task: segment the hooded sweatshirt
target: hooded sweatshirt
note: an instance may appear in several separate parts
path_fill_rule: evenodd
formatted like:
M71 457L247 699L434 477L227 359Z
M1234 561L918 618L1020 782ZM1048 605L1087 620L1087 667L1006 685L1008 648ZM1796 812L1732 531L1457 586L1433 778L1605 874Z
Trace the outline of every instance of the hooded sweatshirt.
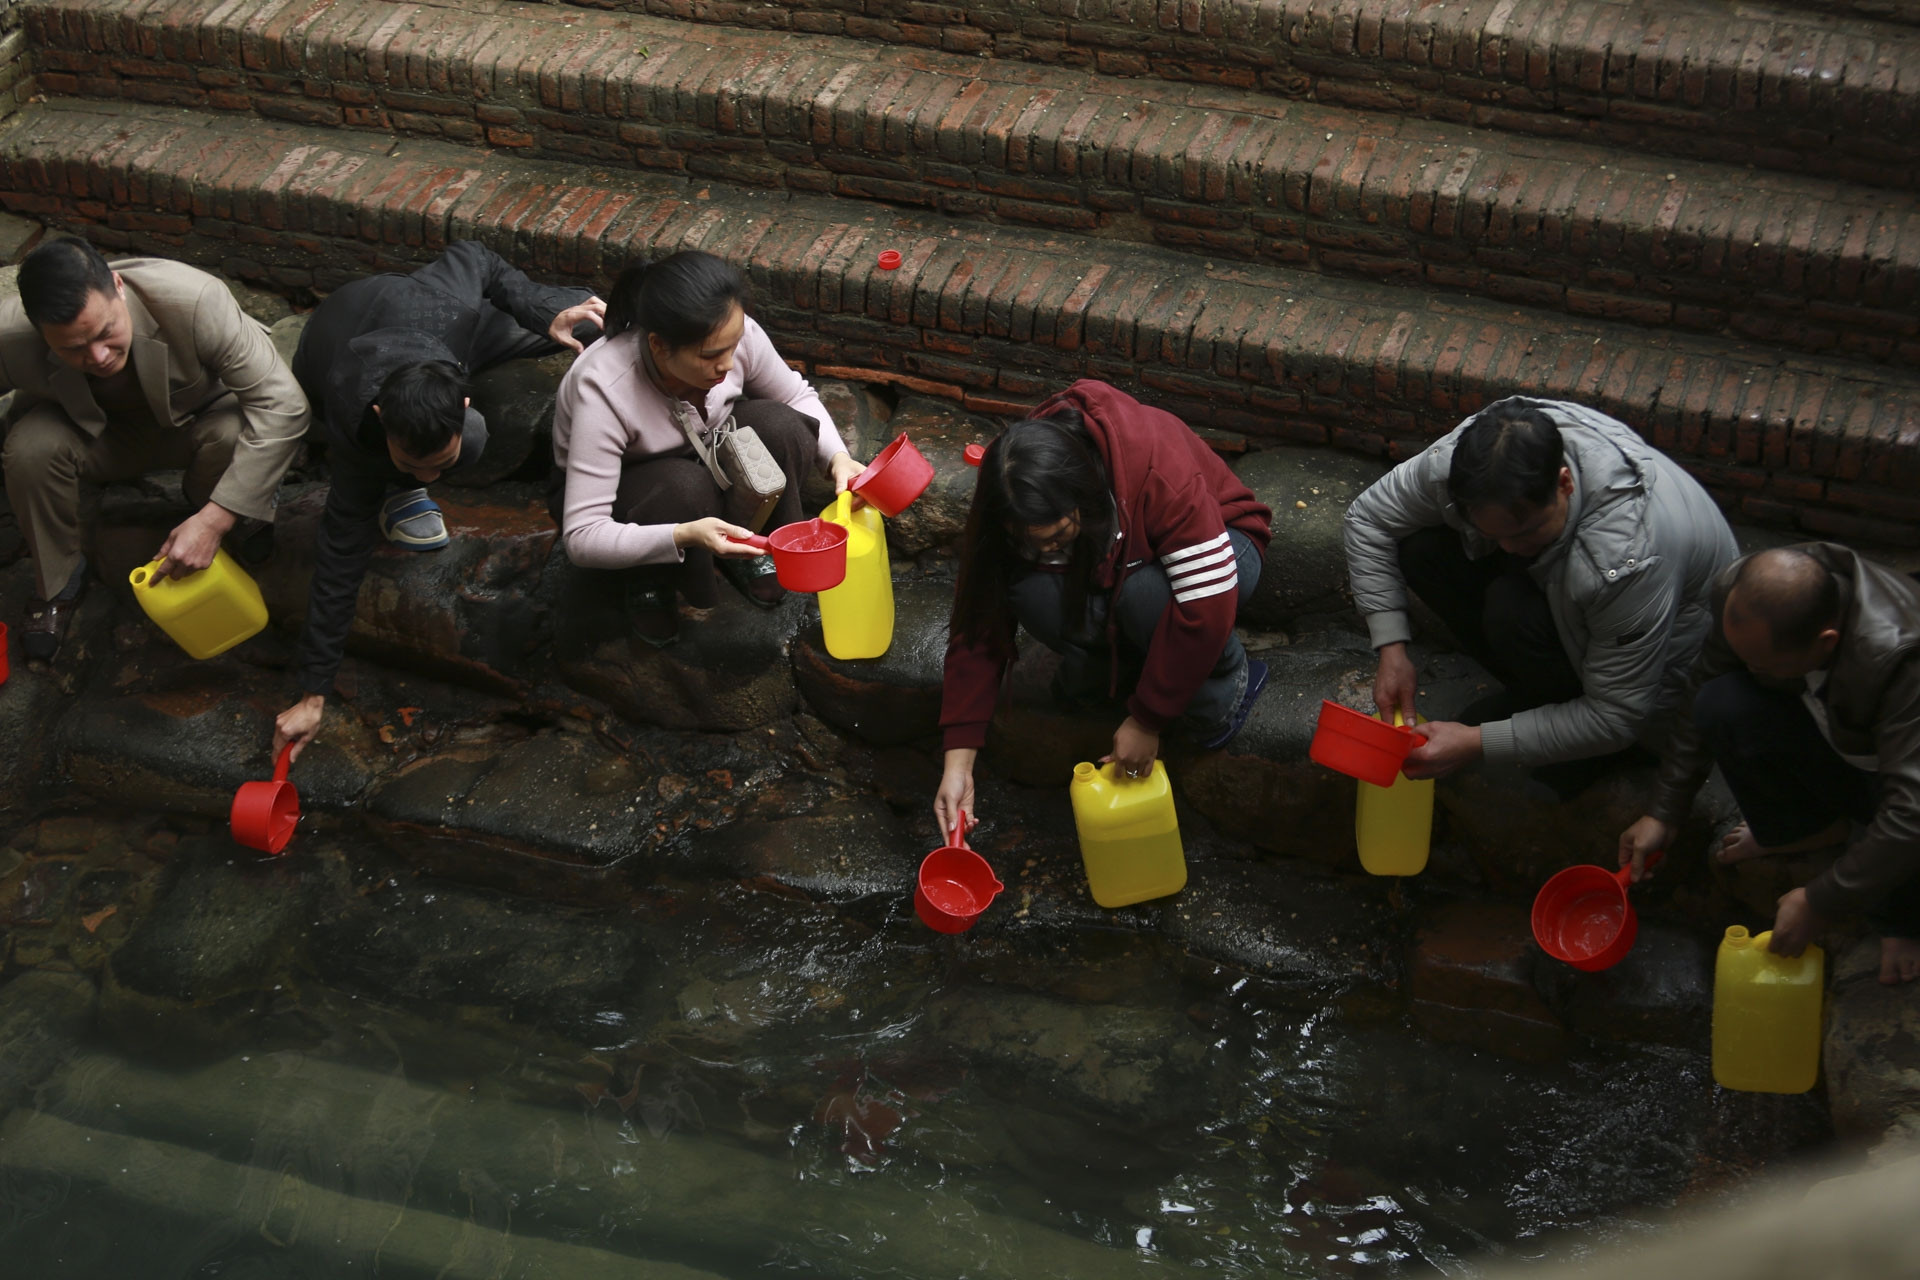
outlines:
M1238 605L1236 563L1227 530L1238 529L1264 550L1271 537L1271 513L1212 450L1178 418L1097 380L1080 380L1042 405L1033 416L1043 417L1064 406L1078 409L1107 470L1115 503L1116 528L1108 555L1095 567L1092 589L1116 593L1131 572L1156 561L1166 572L1174 595L1150 642L1142 674L1127 703L1130 716L1156 734L1181 715L1224 651L1235 622ZM983 746L1006 670L1015 656L1015 622L1009 617L1004 634L986 638L951 637L946 654L941 721L946 750ZM1108 643L1118 643L1109 618Z

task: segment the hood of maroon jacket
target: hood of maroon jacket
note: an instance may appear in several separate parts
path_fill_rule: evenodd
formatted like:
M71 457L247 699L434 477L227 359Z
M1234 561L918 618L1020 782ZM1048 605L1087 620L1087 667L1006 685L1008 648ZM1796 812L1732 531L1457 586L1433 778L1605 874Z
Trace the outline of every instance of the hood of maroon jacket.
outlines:
M1162 513L1142 509L1160 491L1179 489L1172 480L1197 481L1195 492L1211 493L1225 527L1238 529L1264 550L1270 543L1272 512L1178 416L1143 403L1105 382L1082 378L1043 403L1032 416L1045 417L1064 404L1080 411L1109 471L1122 538L1117 555L1110 556L1098 579L1104 585L1117 586L1127 566L1170 549L1145 546L1149 530L1163 523L1152 518Z

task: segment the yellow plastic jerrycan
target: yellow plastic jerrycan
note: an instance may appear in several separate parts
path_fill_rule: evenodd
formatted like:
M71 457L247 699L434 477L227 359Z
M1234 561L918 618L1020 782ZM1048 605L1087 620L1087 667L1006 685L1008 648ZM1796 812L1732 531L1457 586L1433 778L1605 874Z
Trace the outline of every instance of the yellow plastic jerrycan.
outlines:
M195 660L213 657L262 631L269 616L257 582L222 548L208 568L176 580L159 571L159 560L133 570L129 578L135 597L147 615Z
M1361 780L1357 784L1355 831L1360 861L1365 871L1378 876L1405 876L1419 874L1427 864L1430 848L1434 798L1434 780L1413 780L1399 774L1389 787L1380 787ZM1405 723L1400 712L1395 711L1395 726Z
M1811 945L1797 958L1788 959L1769 952L1770 931L1749 938L1746 927L1732 926L1727 929L1716 959L1712 1032L1712 1073L1716 1083L1731 1090L1791 1094L1807 1092L1816 1082L1821 1057L1824 960L1822 949Z
M847 570L843 583L818 594L825 644L831 656L842 659L874 658L883 655L890 645L895 615L889 558L880 511L869 505L854 511L849 493L842 493L821 515L821 519L848 529Z
M1123 778L1114 762L1099 766L1084 762L1076 765L1070 791L1075 823L1091 895L1100 906L1111 908L1178 893L1186 884L1187 872L1169 778L1163 763L1156 759L1149 775L1141 779Z

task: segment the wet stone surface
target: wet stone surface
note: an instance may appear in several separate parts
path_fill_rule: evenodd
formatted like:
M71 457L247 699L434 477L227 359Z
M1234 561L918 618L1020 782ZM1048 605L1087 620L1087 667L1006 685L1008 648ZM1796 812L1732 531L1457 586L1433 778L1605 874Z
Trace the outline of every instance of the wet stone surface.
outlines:
M1000 422L963 412L949 403L916 396L905 396L885 425L883 437L873 444L874 453L904 432L934 469L933 480L910 508L887 521L888 542L898 556L911 558L931 550L956 548L972 503L977 470L964 464L963 452L966 444L988 442L1002 430Z
M1183 1086L1202 1069L1206 1055L1206 1032L1177 1010L1164 1008L1088 1007L1015 991L937 1001L928 1009L926 1033L941 1041L947 1051L987 1069L1003 1072L1037 1105L1046 1106L1066 1101L1156 1121L1181 1108Z
M1288 628L1301 615L1351 611L1343 541L1345 508L1387 468L1375 459L1296 448L1269 448L1248 454L1233 466L1237 475L1273 513L1273 537L1264 562L1260 584L1242 611L1243 624L1266 628Z
M946 575L927 575L908 569L893 580L896 618L892 642L886 653L877 659L846 660L835 658L827 651L817 616L801 629L792 644L793 680L810 709L821 719L878 746L894 745L937 733L952 582Z
M1392 988L1400 985L1398 928L1378 886L1359 886L1292 865L1210 860L1189 864L1189 885L1175 904L1171 917L1174 935L1193 954L1264 975L1284 985L1322 994L1353 986Z
M308 912L307 869L301 861L263 856L215 836L190 839L179 845L156 886L156 902L114 954L111 972L116 996L121 992L202 1006L257 993L261 976L280 966L297 937Z
M1852 1138L1874 1139L1920 1112L1920 1004L1912 985L1888 986L1879 983L1879 939L1869 938L1835 958L1830 956L1830 987L1824 1067L1834 1129Z
M535 672L537 652L550 632L548 604L540 591L557 536L537 485L502 486L480 494L455 490L436 493L452 542L441 551L422 553L384 545L371 558L349 638L349 650L369 659L503 692L522 692ZM258 578L276 626L292 634L304 624L317 525L325 502L324 486L312 486L282 498L273 557Z
M769 610L750 605L740 593L723 584L717 604L705 619L682 616L676 641L658 648L633 635L626 608L624 574L580 569L556 558L551 589L557 621L554 650L557 672L573 687L598 699L629 720L675 728L730 732L757 728L791 713L800 703L790 670L788 644L813 609L810 597L789 593L779 607Z
M1527 908L1517 903L1462 902L1443 905L1420 919L1409 963L1409 986L1416 1023L1435 1038L1506 1053L1524 1060L1545 1061L1563 1057L1574 1042L1537 987L1537 973L1549 962L1533 939Z
M1713 996L1714 945L1698 931L1652 922L1642 916L1633 947L1617 965L1599 973L1584 973L1547 957L1540 961L1535 973L1536 983L1555 1012L1575 1034L1613 1041L1668 1044L1703 1052L1709 1045Z
M30 971L15 978L0 988L0 1111L11 1111L53 1070L76 1054L81 1037L92 1027L98 994L93 979L78 973Z
M506 745L458 747L424 758L384 780L367 801L366 814L373 827L399 854L419 866L460 878L546 896L566 897L590 891L606 874L668 844L680 831L708 829L732 818L733 769L743 763L739 750L719 741L668 763L643 749L623 753L590 734L549 730Z

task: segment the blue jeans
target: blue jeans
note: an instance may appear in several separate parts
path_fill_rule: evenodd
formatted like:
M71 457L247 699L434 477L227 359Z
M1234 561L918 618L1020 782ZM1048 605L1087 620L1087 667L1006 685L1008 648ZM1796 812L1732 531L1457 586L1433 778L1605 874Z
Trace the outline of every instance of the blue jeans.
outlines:
M1062 573L1033 570L1013 580L1008 600L1020 624L1038 641L1063 657L1063 667L1054 687L1057 695L1071 699L1103 697L1114 684L1105 632L1110 614L1117 625L1121 692L1132 690L1160 620L1172 603L1172 590L1163 567L1155 560L1133 567L1122 584L1116 601L1110 592L1089 591L1084 619L1071 628L1065 616L1065 579ZM1246 692L1247 656L1238 635L1230 633L1225 647L1202 685L1197 689L1179 723L1184 732L1204 740L1227 728ZM1237 575L1237 607L1243 607L1257 585L1263 565L1261 548L1242 532L1230 529L1227 533L1234 552Z

